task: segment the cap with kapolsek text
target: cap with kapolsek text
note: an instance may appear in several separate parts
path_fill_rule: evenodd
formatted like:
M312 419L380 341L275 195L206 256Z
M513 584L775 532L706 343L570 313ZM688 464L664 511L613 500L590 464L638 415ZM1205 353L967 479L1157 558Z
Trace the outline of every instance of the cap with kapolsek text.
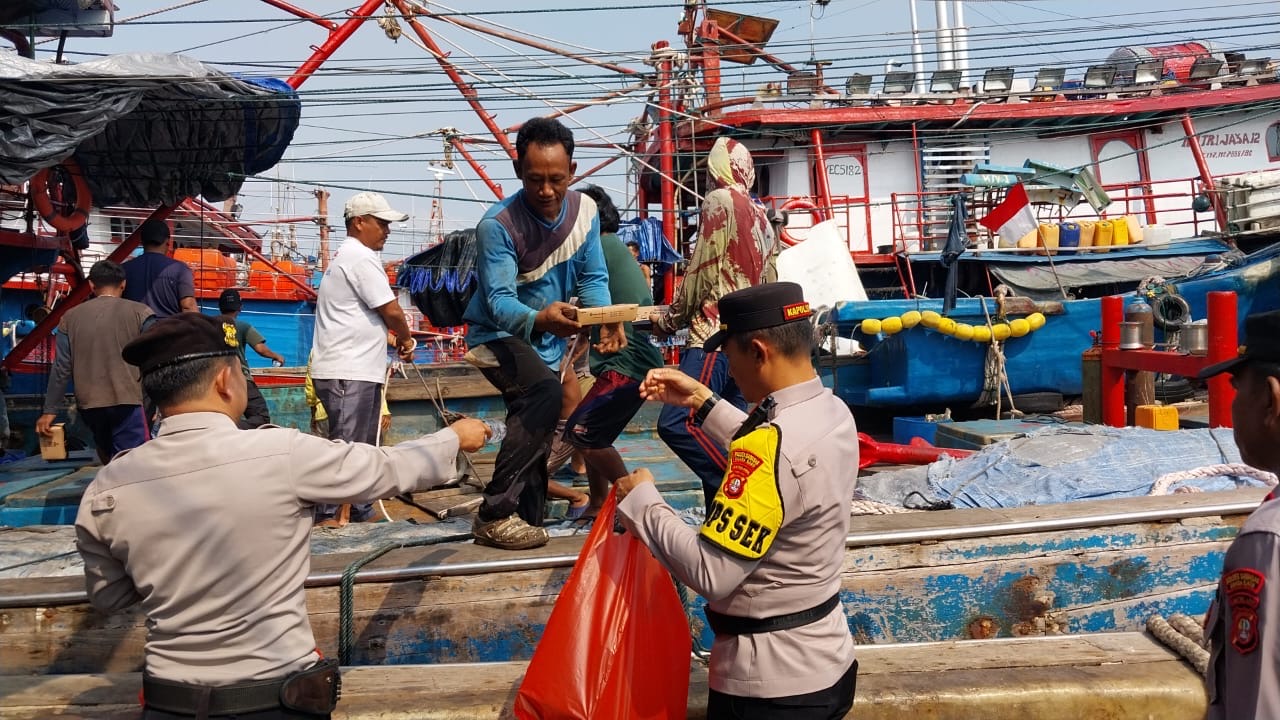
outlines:
M807 321L812 314L809 304L804 298L801 286L791 282L776 282L758 285L724 295L718 302L720 328L703 343L704 352L713 352L719 349L729 335L777 326L798 321Z
M1205 379L1226 372L1234 372L1247 363L1255 361L1280 364L1280 310L1248 315L1245 320L1244 343L1238 349L1238 356L1206 367L1197 374L1198 379Z
M136 338L124 346L121 354L125 361L140 368L141 373L145 375L158 369L189 361L221 356L237 355L239 346L234 325L200 313L184 312L157 321Z

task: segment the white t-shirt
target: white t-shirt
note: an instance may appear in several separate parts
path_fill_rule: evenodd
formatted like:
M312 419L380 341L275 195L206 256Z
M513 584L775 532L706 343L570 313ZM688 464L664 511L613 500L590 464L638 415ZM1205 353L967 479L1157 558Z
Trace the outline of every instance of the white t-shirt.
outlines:
M331 261L318 290L311 375L315 379L342 379L384 383L387 363L387 327L375 309L396 300L378 254L353 238L347 237Z

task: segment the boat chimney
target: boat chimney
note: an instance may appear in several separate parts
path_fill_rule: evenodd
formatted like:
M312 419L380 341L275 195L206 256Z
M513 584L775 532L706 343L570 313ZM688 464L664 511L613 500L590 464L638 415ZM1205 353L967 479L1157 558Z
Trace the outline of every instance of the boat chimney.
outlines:
M956 70L961 70L961 86L968 86L969 78L968 29L964 17L963 0L952 0L953 12L952 16L953 22L953 35L952 50Z
M949 13L950 0L935 0L935 11L937 27L936 32L937 62L937 70L954 70L952 36L952 31L950 26Z
M913 69L917 77L921 78L925 77L924 55L920 39L920 34L919 23L916 0L908 0L910 9L912 42L911 47Z

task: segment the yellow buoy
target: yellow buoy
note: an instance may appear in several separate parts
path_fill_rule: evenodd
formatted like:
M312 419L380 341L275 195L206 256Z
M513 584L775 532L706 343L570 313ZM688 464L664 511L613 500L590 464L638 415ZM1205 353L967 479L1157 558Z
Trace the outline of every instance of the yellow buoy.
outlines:
M881 333L881 321L878 319L873 318L869 319L866 319L861 322L861 331L866 334L871 335L875 335Z
M957 340L965 341L972 340L974 335L974 328L972 325L965 323L958 323L955 325L954 336Z
M921 313L921 320L920 324L927 328L936 328L942 318L940 314L931 310L926 310Z
M972 339L976 342L983 343L988 343L992 340L991 330L986 326L980 325L973 328L973 335Z
M922 320L922 314L918 311L913 310L905 313L901 316L901 320L903 328L906 329L912 328L919 324Z
M890 317L882 320L880 329L883 334L888 335L892 335L900 332L903 328L903 323L901 318L897 317Z
M952 318L941 318L937 327L937 331L945 335L954 335L958 324Z
M1011 336L1016 338L1026 336L1031 330L1030 322L1026 319L1020 318L1010 321L1009 325Z
M992 338L997 341L1003 341L1008 339L1011 334L1011 327L1006 323L996 323L990 329Z
M1044 326L1046 319L1042 313L1037 312L1028 315L1026 319L1029 324L1032 331L1037 330Z

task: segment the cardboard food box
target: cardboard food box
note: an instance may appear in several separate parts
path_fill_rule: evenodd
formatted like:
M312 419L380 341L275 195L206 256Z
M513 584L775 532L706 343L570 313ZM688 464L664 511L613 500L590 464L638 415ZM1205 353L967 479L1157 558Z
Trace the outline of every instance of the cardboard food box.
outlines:
M50 435L39 435L39 442L41 455L44 460L49 461L65 460L67 456L67 449L65 438L64 425L60 423L52 426Z

